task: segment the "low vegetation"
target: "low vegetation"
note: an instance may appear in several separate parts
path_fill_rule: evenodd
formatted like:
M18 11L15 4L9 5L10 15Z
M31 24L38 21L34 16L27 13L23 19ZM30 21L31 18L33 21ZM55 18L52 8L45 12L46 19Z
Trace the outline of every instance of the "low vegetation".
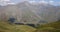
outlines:
M9 24L6 22L2 22L4 21L0 22L0 32L34 32L36 29L32 27L25 25L16 25L12 24L14 25Z
M41 25L40 25L36 28L30 27L32 26L22 25L16 25L14 24L12 25L6 22L1 21L3 22L0 21L0 32L60 32L60 19L59 21L52 23Z
M38 32L60 32L60 19L59 21L52 23L47 24L38 26L37 31Z

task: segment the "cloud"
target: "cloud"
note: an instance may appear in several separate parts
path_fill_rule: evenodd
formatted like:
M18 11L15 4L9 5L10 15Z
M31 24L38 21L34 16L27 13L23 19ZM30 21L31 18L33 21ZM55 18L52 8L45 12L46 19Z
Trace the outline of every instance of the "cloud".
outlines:
M48 1L50 2L43 0L36 2L38 1L32 0L34 1L29 1L29 3L36 4L36 3L43 4L53 3L53 1Z
M16 3L12 2L10 1L12 0L0 0L0 5L5 6L9 4L14 5Z
M53 3L55 1L50 1L48 2Z
M43 0L43 1L38 2L41 3L39 4L43 3L47 4L48 2Z
M35 3L35 1L29 1L29 3Z
M11 0L0 0L0 2L6 2Z
M54 2L54 0L47 0L49 1L45 0L16 0L16 1L14 0L16 2L11 2L11 0L0 0L0 5L9 5L7 4L15 5L17 1L18 4L19 1L19 3L22 2L27 1L32 4L39 4L37 3L43 4L48 4L55 5L59 4L60 6L60 2ZM37 1L38 1L39 2L37 2Z
M40 3L41 4L48 4L53 5L57 5L57 2L56 2L52 0L47 1L43 0L41 0Z
M57 3L51 0L50 2L49 0L49 4L54 5L58 4Z
M39 4L39 2L35 1L28 1L30 4L35 5Z
M9 0L2 0L5 1L11 1Z
M15 5L15 3L6 3L9 4Z
M6 6L8 4L5 2L0 2L1 7L2 6Z
M50 4L56 3L53 1L49 1Z

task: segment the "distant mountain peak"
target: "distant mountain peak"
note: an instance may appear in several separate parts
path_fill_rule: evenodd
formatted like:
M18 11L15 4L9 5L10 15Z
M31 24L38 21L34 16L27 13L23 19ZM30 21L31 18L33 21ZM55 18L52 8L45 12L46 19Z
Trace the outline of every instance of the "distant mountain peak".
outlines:
M25 19L28 21L32 21L31 24L33 21L34 20L34 21L39 22L39 20L43 19L49 22L50 21L56 21L57 19L55 18L60 17L59 13L60 15L60 7L56 7L52 5L45 3L37 3L33 4L35 3L32 4L27 1L23 1L25 2L21 2L16 5L9 5L5 7L2 7L5 9L0 9L1 12L1 10L6 12L3 13L7 13L8 17L10 15L8 14L13 14L15 18L15 13L20 21L20 18L18 17L22 17L21 20L22 18L22 22L24 18L25 21ZM36 5L35 6L35 4L36 4ZM59 8L59 9L58 10L58 8ZM23 13L23 16L22 15ZM31 16L32 16L32 17L31 18ZM27 20L27 19L28 19L29 20ZM32 19L33 19L33 20L32 20Z

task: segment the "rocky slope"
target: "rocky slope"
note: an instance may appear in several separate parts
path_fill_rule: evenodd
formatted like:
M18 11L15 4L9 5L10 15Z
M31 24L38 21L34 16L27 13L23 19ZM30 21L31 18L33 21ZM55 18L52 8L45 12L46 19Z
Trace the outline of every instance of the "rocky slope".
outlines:
M14 16L12 17L18 18L16 19L20 22L22 22L25 23L23 22L30 23L37 23L41 20L43 20L49 22L58 21L56 20L60 19L59 17L60 17L59 13L60 15L60 6L55 6L48 4L41 4L33 5L28 2L25 1L25 2L20 3L16 5L10 5L4 6L4 7L0 9L0 11L2 11L0 15L1 15L2 18L1 19L3 18L4 20L6 16L7 20L8 18Z

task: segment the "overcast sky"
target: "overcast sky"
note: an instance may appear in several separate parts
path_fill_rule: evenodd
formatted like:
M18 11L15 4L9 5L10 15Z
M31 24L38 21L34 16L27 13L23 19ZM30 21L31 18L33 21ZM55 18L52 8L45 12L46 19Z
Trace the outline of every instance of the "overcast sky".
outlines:
M20 2L27 1L31 3L35 2L35 3L39 2L40 3L49 3L53 5L60 5L60 0L0 0L0 5L6 5L10 4L15 5L15 4Z

